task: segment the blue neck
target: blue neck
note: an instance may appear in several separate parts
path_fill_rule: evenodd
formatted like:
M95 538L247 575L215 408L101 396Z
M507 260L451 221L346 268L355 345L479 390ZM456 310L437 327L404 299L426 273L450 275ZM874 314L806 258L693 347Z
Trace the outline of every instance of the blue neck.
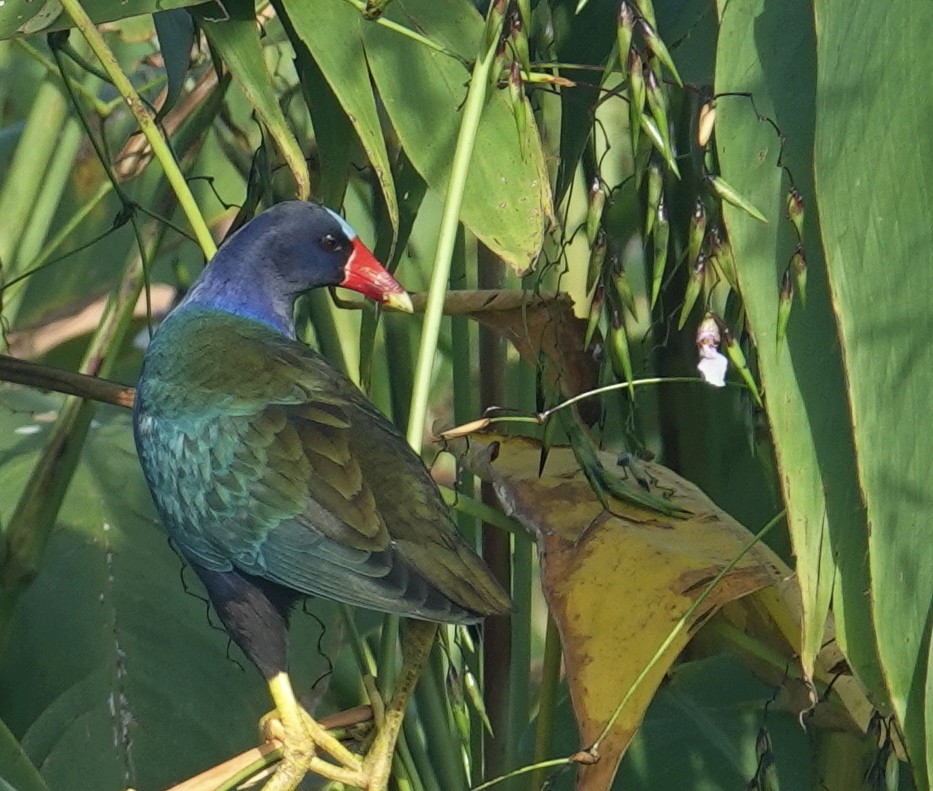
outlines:
M244 257L224 255L222 250L201 274L175 311L197 306L219 311L258 321L291 338L296 338L293 316L294 303L297 295L289 292L270 266L261 260L249 260L246 264Z

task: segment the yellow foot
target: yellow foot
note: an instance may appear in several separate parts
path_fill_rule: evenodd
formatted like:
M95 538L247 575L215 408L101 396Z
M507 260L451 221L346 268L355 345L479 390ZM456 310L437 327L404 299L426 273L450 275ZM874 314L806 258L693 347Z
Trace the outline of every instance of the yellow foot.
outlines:
M354 788L366 789L366 776L361 758L349 750L306 712L295 699L288 677L283 673L270 680L269 687L276 705L276 710L262 719L260 725L265 737L277 739L282 745L282 757L271 778L264 787L262 791L294 791L307 773L315 773L327 779L340 782ZM328 762L317 755L318 751L328 753L337 763Z

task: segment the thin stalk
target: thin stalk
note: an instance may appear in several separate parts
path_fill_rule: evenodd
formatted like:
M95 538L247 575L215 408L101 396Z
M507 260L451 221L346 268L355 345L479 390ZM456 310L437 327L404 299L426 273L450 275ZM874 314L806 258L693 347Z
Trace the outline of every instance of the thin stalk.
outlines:
M514 748L529 722L531 707L531 694L530 683L532 630L531 615L532 588L534 584L533 569L534 544L526 532L520 534L506 535L512 541L512 596L514 604L514 615L510 620L512 633L511 643L509 715L510 735L509 741L512 747L509 766L514 765Z
M519 717L527 717L527 710L518 715L515 698L524 698L513 685L518 662L514 652L514 639L521 629L518 623L529 611L519 609L510 617L490 617L485 624L483 664L483 691L485 707L494 732L485 736L486 770L499 774L513 765ZM500 334L482 325L479 330L480 397L482 406L501 405L505 396L506 343ZM507 591L513 586L513 537L484 523L482 535L482 554L493 573ZM481 244L478 249L477 276L479 289L500 289L504 279L504 265L489 248ZM482 502L491 507L496 506L498 499L490 482L482 481L480 488ZM527 664L524 669L527 677Z
M127 408L132 408L135 389L97 376L90 376L63 370L15 358L0 354L0 381L9 382L70 395Z
M71 236L80 225L96 208L101 201L110 194L113 189L113 184L109 180L100 184L95 194L85 201L74 214L45 245L26 270L15 277L8 280L0 286L0 294L10 293L15 294L21 288L20 283L24 284L32 274L48 266L64 260L75 251L70 251L61 257L53 260L52 256Z
M53 78L60 81L60 76L56 64L42 52L31 44L26 38L14 38L11 42L19 47L46 69ZM91 90L85 85L79 83L74 87L93 108L95 113L105 119L116 105L112 103L104 102Z
M378 17L371 21L418 43L432 50L448 56L460 62L465 63L463 58L428 38L415 31L385 17ZM365 16L367 9L367 3L363 0L344 0Z
M433 267L416 367L407 437L410 445L417 451L422 447L422 436L427 413L431 382L444 304L449 278L466 181L488 88L488 76L495 57L495 42L475 62L464 108L439 230L437 249Z
M457 512L466 514L487 524L493 525L499 529L512 533L519 534L524 532L524 528L513 518L505 514L499 509L488 505L474 498L445 487L440 486L441 491L447 504L454 508Z
M450 320L451 330L451 361L452 367L454 420L457 425L469 420L469 416L476 413L475 390L473 383L470 337L470 325L466 316L452 316ZM467 274L465 255L465 234L461 224L457 235L450 279L451 291L455 290L455 285L466 286ZM461 533L474 547L478 548L478 525L476 519L466 511L457 509L457 523ZM473 476L464 470L458 470L457 490L472 496L475 490L475 481Z
M448 287L466 181L487 92L489 72L494 61L495 47L493 42L476 61L463 110L439 231L438 240L415 371L407 435L408 442L417 453L421 451L435 358L439 337L445 297Z
M78 0L61 0L61 5L90 46L115 86L126 102L150 145L154 155L159 161L185 215L206 258L210 259L216 251L216 245L201 214L188 184L173 154L155 122L152 114L120 67L114 55Z
M446 698L443 682L445 674L444 662L440 651L433 650L419 688L418 709L420 715L419 719L425 733L432 735L428 741L428 752L430 756L430 763L435 769L442 788L449 789L461 789L466 787L467 781L461 756L461 745L459 739L451 738L457 731L450 715L450 705Z
M393 769L393 778L400 791L427 791L419 773L416 761L409 747L409 738L400 738L397 745L397 755L395 761L400 762L404 773L404 778L395 770L396 762Z
M551 752L554 732L557 700L560 683L561 660L562 656L560 636L555 620L549 613L547 622L541 681L538 698L538 709L533 761L537 764L545 761ZM542 768L531 775L529 790L539 789L545 784L546 774Z
M68 184L75 165L75 161L81 141L82 131L80 124L74 118L66 118L41 188L34 204L17 253L17 270L22 262L34 259L48 235L65 189Z
M18 144L0 195L0 215L3 219L3 232L0 236L0 261L7 276L15 270L19 246L35 202L44 182L48 163L52 160L62 126L67 116L67 102L61 90L50 77L41 84L36 92L25 128Z
M377 672L376 661L366 642L362 637L358 629L354 618L352 609L346 605L341 605L341 612L349 637L350 646L361 674L375 677Z

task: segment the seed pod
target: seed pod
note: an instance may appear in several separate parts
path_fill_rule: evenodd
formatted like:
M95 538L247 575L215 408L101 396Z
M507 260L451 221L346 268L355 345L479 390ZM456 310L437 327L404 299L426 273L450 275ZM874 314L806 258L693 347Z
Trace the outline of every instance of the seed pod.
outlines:
M656 122L664 144L664 150L671 150L667 109L667 98L654 70L648 66L644 71L645 86L647 102L652 115Z
M733 290L738 290L738 282L733 251L728 241L723 235L722 230L718 225L713 225L707 235L707 242L710 260Z
M518 60L524 70L525 74L531 74L528 38L524 28L523 20L516 8L509 16L508 21L509 39L513 54L513 58Z
M662 200L663 182L663 174L657 157L653 152L648 162L647 183L647 199L644 235L646 239L651 234L657 214L658 208Z
M476 678L468 668L463 674L464 687L467 699L480 718L487 732L492 733L492 727L486 711L482 693Z
M526 29L532 24L532 19L531 0L515 0L516 7L523 23Z
M501 38L498 42L493 62L490 68L488 76L488 86L491 88L500 88L500 78L507 65L507 43L505 38Z
M792 187L788 192L787 201L787 215L795 229L799 242L803 242L804 222L804 204L803 199L796 187Z
M622 0L620 5L617 23L617 34L618 56L623 78L628 74L628 66L635 21L633 10L631 6L626 0Z
M604 311L604 293L603 286L599 283L594 291L593 297L590 306L586 331L584 338L584 350L589 349L593 337L597 328L601 330L600 334L604 336L606 325Z
M662 196L657 212L653 234L653 255L652 288L650 305L653 310L657 300L663 280L668 255L669 225L665 204Z
M763 407L759 391L748 365L740 344L736 342L729 329L722 323L720 329L723 338L726 354L730 362L739 372L757 406Z
M779 343L784 340L791 312L793 297L793 282L790 265L782 274L779 298L778 313L776 327L776 336Z
M698 143L701 148L705 148L710 139L714 129L715 124L716 112L715 104L712 100L704 104L700 110L698 122L698 131L697 135Z
M631 385L634 378L628 339L624 324L617 310L613 310L611 326L609 337L605 339L609 352L611 366L616 376L624 379Z
M508 7L508 0L492 0L487 13L484 35L485 48L483 52L488 52L489 48L497 44L503 32L503 24L505 20Z
M698 259L705 236L706 222L706 211L702 198L698 195L691 217L688 234L688 243L687 262L688 266L694 266Z
M591 291L603 272L607 248L607 236L601 229L597 234L590 248L590 254L587 275L587 294Z
M630 132L633 156L637 158L639 134L644 116L645 90L642 61L638 52L633 48L629 54L628 68L629 86L629 110Z
M791 259L790 267L793 272L796 284L797 291L800 297L801 303L805 308L806 304L807 264L803 246L799 244Z
M612 258L611 265L609 269L610 276L617 300L624 305L631 315L637 320L638 318L636 301L634 295L618 254L614 254Z
M510 68L509 81L509 95L516 124L519 142L522 146L523 160L525 156L524 143L526 136L526 127L527 121L524 88L520 65L517 61L513 61Z
M588 244L592 245L599 230L601 220L605 204L606 196L599 178L594 177L589 193L589 199L586 220L586 232Z
M462 682L458 672L451 667L446 676L446 685L448 697L455 724L462 740L468 743L470 735L469 711L466 704Z
M649 23L645 18L640 19L640 28L644 39L651 53L666 67L677 83L681 88L683 83L666 46L657 33L653 25Z
M635 0L635 4L642 18L644 18L653 29L657 27L655 12L653 7L652 0Z
M678 178L680 177L679 171L673 154L673 150L666 144L665 140L662 136L658 127L653 119L647 115L642 114L641 119L642 129L651 141L655 150L661 154L666 164L673 174Z
M682 306L678 326L678 331L683 329L687 318L694 306L701 290L706 276L706 262L705 255L698 258L695 265L690 267L689 276L685 292L684 302Z
M706 179L715 194L721 199L741 209L754 218L764 223L768 222L764 215L752 204L742 196L720 176L711 174L707 174Z

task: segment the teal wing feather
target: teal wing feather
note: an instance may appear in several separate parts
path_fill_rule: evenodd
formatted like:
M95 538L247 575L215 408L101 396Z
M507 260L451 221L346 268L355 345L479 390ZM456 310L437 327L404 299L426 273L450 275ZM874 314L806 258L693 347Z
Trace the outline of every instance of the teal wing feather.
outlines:
M300 591L386 611L441 620L459 620L508 610L510 602L485 566L460 537L429 473L401 436L353 384L307 347L248 320L205 311L193 311L170 318L153 342L139 390L137 424L142 461L170 534L192 560L216 571L235 567Z

